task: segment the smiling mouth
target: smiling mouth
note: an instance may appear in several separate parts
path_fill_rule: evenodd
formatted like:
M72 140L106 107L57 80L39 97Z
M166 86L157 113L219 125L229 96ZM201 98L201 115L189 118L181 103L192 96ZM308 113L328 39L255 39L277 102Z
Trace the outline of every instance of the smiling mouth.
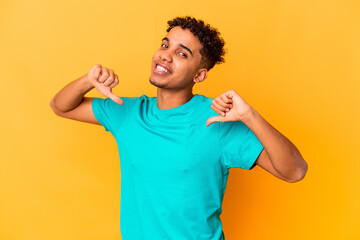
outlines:
M169 70L162 66L158 64L155 64L155 68L154 71L159 74L170 74L171 72Z

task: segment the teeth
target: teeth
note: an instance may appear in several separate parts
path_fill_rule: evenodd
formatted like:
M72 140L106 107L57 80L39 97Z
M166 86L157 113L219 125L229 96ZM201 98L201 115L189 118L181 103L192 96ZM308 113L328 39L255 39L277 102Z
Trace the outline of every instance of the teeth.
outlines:
M163 67L159 65L157 65L156 69L163 72L169 73L170 72Z

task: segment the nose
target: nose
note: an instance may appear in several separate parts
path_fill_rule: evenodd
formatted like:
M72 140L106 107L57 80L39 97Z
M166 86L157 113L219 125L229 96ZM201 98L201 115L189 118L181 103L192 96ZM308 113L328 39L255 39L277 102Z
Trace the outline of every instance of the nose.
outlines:
M168 50L164 50L166 51L162 51L160 55L161 60L164 61L170 62L172 61L172 57L170 51Z

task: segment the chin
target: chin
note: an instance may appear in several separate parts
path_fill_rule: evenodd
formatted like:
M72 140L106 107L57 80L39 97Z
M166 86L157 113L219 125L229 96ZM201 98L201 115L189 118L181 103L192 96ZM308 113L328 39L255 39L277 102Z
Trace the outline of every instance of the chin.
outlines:
M166 84L161 84L159 83L155 80L150 77L149 80L150 83L155 86L159 88L165 88L166 86Z

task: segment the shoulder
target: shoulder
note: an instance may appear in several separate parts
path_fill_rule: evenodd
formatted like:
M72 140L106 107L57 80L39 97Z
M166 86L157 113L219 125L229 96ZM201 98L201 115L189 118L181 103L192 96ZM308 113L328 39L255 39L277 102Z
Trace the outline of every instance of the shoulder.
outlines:
M131 108L135 106L148 98L146 95L143 95L139 97L130 97L120 96L124 103L121 105L113 101L112 99L108 98L102 98L94 97L92 101L92 103L93 109L99 109L97 108L107 109L110 111L114 110L117 111L117 110L122 111L122 110Z
M205 96L204 95L196 94L195 93L195 97L198 99L196 100L198 104L196 105L200 107L206 107L204 108L209 109L210 107L210 113L211 111L216 112L211 109L211 103L213 99Z
M213 99L214 98L210 98L206 96L199 94L195 94L195 95L199 100L200 101L205 102L203 103L211 104L211 102Z
M204 115L207 117L215 116L219 115L211 108L211 103L213 99L205 96L204 95L196 94L195 96L197 97L197 101L196 108L197 106L197 111L201 111L203 115Z

